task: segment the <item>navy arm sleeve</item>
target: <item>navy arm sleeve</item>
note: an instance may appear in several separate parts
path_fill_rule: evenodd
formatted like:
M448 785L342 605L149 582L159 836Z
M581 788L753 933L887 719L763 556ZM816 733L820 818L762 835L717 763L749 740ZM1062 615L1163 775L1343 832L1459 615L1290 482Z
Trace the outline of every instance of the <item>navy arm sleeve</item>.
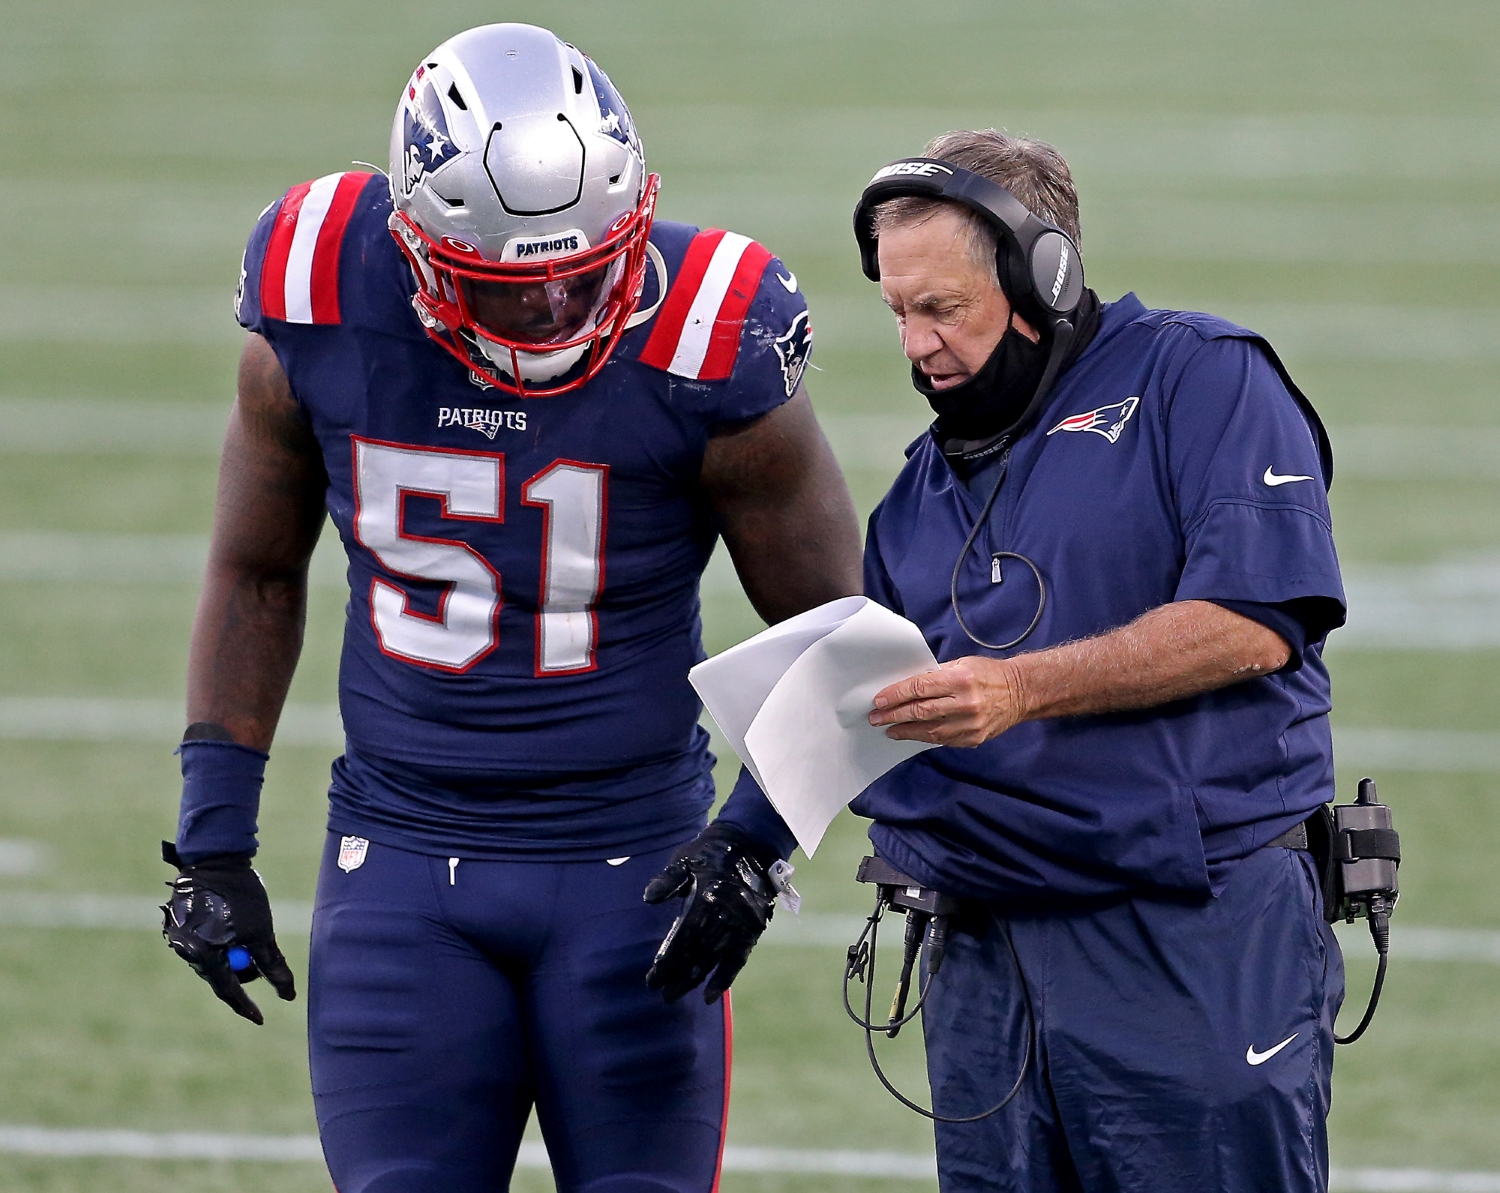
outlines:
M735 786L716 820L739 828L754 841L779 858L790 858L797 844L795 838L747 768L742 766Z
M1224 336L1207 342L1190 355L1176 380L1166 415L1169 475L1183 528L1185 561L1174 600L1209 600L1237 610L1287 636L1275 621L1289 616L1303 626L1301 649L1319 642L1345 619L1345 601L1332 535L1325 477L1316 438L1303 411L1256 340ZM1288 639L1300 663L1299 642ZM1256 616L1254 606L1271 613Z

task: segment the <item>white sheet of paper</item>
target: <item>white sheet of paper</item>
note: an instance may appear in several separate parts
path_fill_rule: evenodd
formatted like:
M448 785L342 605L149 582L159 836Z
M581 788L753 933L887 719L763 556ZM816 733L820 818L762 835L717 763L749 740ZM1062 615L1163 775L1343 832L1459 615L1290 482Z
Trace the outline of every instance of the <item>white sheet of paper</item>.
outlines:
M932 746L924 743L892 740L867 720L876 692L891 683L938 666L919 629L911 622L862 596L833 601L783 622L691 669L690 678L711 715L754 775L807 854L812 856L836 813L889 769Z

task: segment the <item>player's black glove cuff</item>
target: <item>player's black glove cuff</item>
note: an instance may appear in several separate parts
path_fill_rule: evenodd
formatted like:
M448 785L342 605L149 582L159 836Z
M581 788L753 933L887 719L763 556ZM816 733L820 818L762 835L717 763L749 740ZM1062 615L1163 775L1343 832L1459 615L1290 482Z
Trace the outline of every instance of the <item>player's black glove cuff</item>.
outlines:
M295 999L294 977L276 943L269 899L264 886L251 864L249 855L217 855L184 867L172 842L162 842L162 859L180 869L179 877L169 884L172 892L163 907L163 935L172 949L211 986L215 994L238 1014L257 1024L263 1023L263 1014L242 989L242 984L264 975L282 1000Z
M739 973L771 917L777 891L758 848L748 836L732 826L715 823L677 851L672 860L645 888L644 900L655 905L677 896L684 899L683 907L662 942L646 980L649 987L660 990L669 1003L677 1000L708 978L703 997L710 1004L718 1000Z

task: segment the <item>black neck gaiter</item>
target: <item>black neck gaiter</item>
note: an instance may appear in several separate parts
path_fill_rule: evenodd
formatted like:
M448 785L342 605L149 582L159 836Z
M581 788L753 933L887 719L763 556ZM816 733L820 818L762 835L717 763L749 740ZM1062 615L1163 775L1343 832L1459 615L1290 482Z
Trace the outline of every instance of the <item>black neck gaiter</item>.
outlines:
M932 431L946 454L962 456L981 449L1005 432L1014 430L1029 406L1046 367L1051 347L1047 338L1035 344L1020 332L1012 321L982 368L967 381L946 390L934 390L915 364L912 368L912 384L938 415ZM1096 293L1086 289L1075 316L1076 333L1058 372L1059 377L1087 347L1097 330L1100 306Z

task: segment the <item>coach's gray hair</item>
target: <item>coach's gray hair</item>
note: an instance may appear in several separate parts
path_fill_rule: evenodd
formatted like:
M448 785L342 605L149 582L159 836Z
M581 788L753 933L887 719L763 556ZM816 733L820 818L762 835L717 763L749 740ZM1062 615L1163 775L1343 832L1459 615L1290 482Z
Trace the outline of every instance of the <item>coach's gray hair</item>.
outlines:
M951 131L934 138L923 150L922 156L944 161L982 176L1005 187L1034 214L1062 229L1081 248L1077 193L1066 161L1053 145L1026 137L1017 137L992 129ZM874 211L873 229L876 236L893 227L919 223L946 206L958 206L943 200L903 195L880 204ZM967 226L970 252L975 262L994 277L997 236L990 224L972 210L959 206Z

